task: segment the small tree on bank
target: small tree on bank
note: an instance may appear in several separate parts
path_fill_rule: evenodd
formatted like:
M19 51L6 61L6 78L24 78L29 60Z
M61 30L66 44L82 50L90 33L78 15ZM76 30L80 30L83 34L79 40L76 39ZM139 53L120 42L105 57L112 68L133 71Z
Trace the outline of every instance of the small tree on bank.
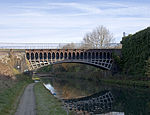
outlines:
M86 47L95 48L109 47L109 44L113 42L114 42L113 36L106 27L102 26L100 26L96 27L92 32L86 34L84 38L83 39L83 43Z

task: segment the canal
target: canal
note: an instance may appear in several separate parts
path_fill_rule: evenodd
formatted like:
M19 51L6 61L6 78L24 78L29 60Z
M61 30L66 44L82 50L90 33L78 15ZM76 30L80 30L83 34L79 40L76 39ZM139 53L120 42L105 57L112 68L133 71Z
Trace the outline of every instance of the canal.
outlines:
M50 78L43 78L42 80L45 87L49 89L52 94L56 97L60 99L63 99L67 108L71 110L86 111L91 112L95 114L108 115L150 115L150 90L148 89L137 88L129 87L124 87L113 85L108 84L104 84L100 82L96 82L88 80L79 79L63 78L57 78L54 77Z

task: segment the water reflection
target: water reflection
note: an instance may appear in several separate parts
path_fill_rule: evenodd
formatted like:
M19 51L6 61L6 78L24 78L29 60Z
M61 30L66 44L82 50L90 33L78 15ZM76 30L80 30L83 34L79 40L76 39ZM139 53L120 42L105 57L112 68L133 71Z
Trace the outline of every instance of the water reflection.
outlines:
M77 112L79 111L81 112L82 110L83 114L85 112L95 114L104 113L108 112L112 110L112 103L114 102L114 98L111 92L109 91L101 91L103 92L96 93L90 96L82 97L83 98L71 99L65 99L64 101L65 105L69 110L73 110Z
M54 87L49 89L53 89L53 94L56 94L57 97L63 99L71 100L71 102L70 106L68 106L70 102L66 102L66 106L70 109L71 107L73 110L82 111L80 110L91 111L87 108L92 108L91 110L98 113L100 113L103 115L102 113L105 113L105 115L146 115L150 115L150 90L148 89L143 89L135 88L112 86L107 84L103 84L99 82L95 82L83 80L73 79L64 79L53 78L49 79L44 79L43 81L46 85L47 83L49 87ZM108 93L108 92L112 94L113 100L106 99L106 103L100 104L101 100L97 101L96 100L104 95ZM96 97L92 97L91 99L87 99L87 97L93 96L95 94L101 94ZM93 108L91 107L90 102L93 106ZM106 92L102 94L101 95L102 92ZM78 107L80 104L80 108ZM110 97L112 97L111 96L107 96ZM107 106L110 105L112 106Z

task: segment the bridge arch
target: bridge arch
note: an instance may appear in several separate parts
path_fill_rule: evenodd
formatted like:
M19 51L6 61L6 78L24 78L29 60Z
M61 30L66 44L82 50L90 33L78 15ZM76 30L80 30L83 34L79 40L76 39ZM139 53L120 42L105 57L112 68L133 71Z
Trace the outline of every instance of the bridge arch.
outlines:
M113 50L103 50L93 49L88 50L78 49L70 50L72 49L65 50L67 49L63 49L57 50L59 49L46 50L46 49L44 50L26 50L26 57L29 61L31 65L31 68L39 68L50 64L65 63L82 63L92 65L105 69L110 70L113 64L113 61L112 56Z

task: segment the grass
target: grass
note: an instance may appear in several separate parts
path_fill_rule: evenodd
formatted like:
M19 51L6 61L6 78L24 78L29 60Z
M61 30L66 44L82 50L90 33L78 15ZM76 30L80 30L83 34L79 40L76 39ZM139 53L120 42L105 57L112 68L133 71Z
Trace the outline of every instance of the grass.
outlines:
M43 83L37 83L36 85L35 83L34 90L36 98L36 105L37 115L67 115L67 113L63 107L62 102L56 98L47 90L45 88L42 84Z
M106 83L118 85L123 86L130 86L137 87L150 88L150 81L146 81L134 80L124 80L110 79L102 79L99 81Z
M5 89L4 91L0 93L0 115L11 115L15 113L17 106L19 102L19 99L24 90L24 89L27 85L27 84L31 83L31 79L30 81L31 78L30 78L25 75L19 75L16 83L10 88Z

